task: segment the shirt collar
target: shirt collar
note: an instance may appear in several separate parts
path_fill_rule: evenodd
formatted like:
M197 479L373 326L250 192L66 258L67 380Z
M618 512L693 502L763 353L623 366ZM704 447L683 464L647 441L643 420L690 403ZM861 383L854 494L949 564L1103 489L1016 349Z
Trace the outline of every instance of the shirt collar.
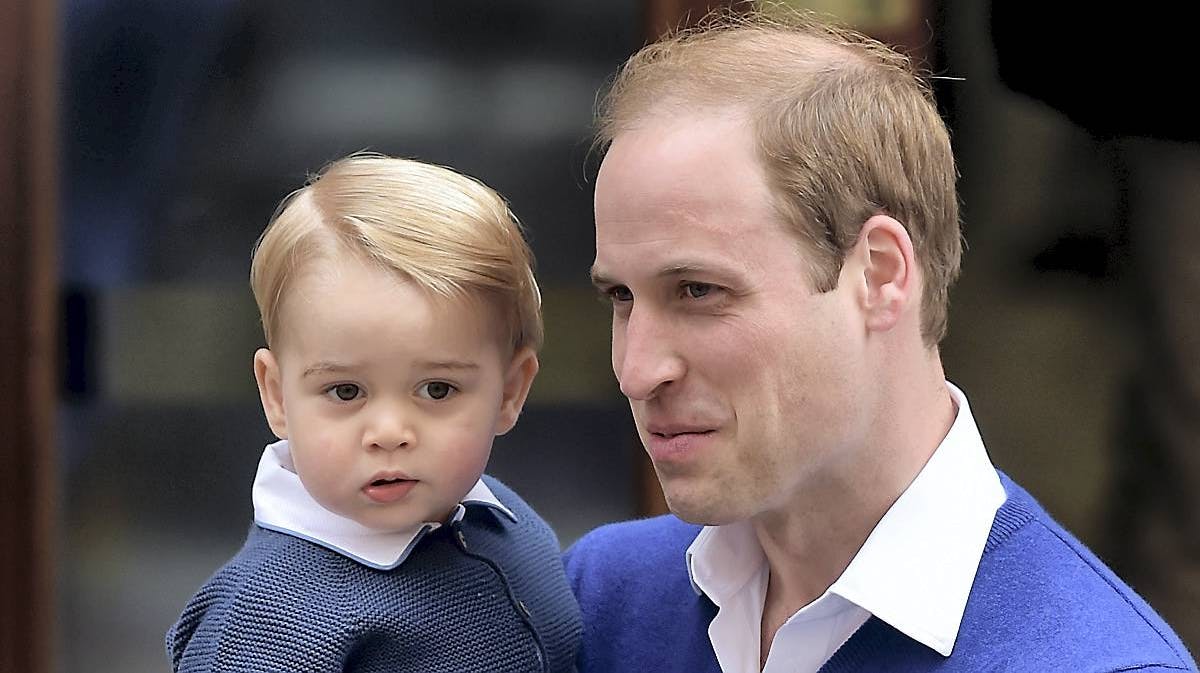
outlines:
M971 587L996 512L1007 496L984 447L964 394L952 384L946 383L958 408L953 426L925 466L878 523L840 578L827 590L863 608L901 632L947 657L952 652ZM692 585L720 606L720 600L740 590L761 571L766 559L748 521L703 529L686 552Z
M515 522L516 518L512 511L500 502L481 478L463 498L445 522L424 522L407 529L396 531L384 531L373 529L324 508L306 490L295 472L287 440L280 440L266 447L260 460L252 491L256 525L313 542L372 568L388 571L402 564L423 536L443 525L460 521L465 514L465 506L485 506L499 511Z

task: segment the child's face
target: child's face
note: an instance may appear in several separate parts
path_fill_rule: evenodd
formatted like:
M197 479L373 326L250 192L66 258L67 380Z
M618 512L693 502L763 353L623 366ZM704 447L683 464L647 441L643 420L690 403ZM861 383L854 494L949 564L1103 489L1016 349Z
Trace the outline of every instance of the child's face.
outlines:
M527 349L510 358L490 311L471 303L435 298L388 272L346 255L330 262L320 262L295 280L285 301L275 350L256 352L255 371L268 420L275 434L288 440L296 470L307 490L326 508L376 530L399 530L426 521L442 521L483 473L495 435L504 433L514 424L537 368L536 356Z

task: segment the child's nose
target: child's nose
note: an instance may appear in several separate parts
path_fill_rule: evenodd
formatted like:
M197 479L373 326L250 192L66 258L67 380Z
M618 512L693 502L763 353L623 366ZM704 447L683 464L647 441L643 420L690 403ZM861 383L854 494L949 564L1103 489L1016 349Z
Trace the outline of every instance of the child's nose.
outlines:
M378 408L371 416L371 420L363 441L369 449L377 449L392 450L411 447L415 440L411 419L402 409L393 407L389 408Z

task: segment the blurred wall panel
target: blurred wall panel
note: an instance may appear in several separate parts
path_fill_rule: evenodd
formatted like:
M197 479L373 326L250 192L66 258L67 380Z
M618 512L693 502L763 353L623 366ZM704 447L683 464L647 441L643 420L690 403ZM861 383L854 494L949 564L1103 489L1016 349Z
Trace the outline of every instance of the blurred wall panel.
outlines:
M54 3L35 0L12 0L0 4L0 289L0 414L0 553L0 672L48 673L51 669L53 504L54 488L52 429L54 402L54 227L55 193L53 115L55 46Z

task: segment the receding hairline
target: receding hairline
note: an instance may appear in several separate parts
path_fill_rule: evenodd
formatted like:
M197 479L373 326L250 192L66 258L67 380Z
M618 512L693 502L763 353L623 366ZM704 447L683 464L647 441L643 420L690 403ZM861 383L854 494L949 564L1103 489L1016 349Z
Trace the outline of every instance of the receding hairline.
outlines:
M593 148L603 151L620 134L660 117L668 117L682 110L686 112L740 110L752 120L778 99L815 88L821 75L889 68L913 78L923 95L932 96L926 81L915 72L910 58L883 43L842 26L828 23L812 12L791 12L787 21L759 14L752 17L717 10L693 27L681 29L645 47L625 64L598 100ZM645 70L659 72L664 69L675 77L658 76L648 82L628 78L630 73L643 78ZM675 53L655 58L653 53L668 48ZM804 64L808 70L797 73L796 64ZM790 68L780 69L777 64L783 60ZM700 52L698 59L687 52Z

